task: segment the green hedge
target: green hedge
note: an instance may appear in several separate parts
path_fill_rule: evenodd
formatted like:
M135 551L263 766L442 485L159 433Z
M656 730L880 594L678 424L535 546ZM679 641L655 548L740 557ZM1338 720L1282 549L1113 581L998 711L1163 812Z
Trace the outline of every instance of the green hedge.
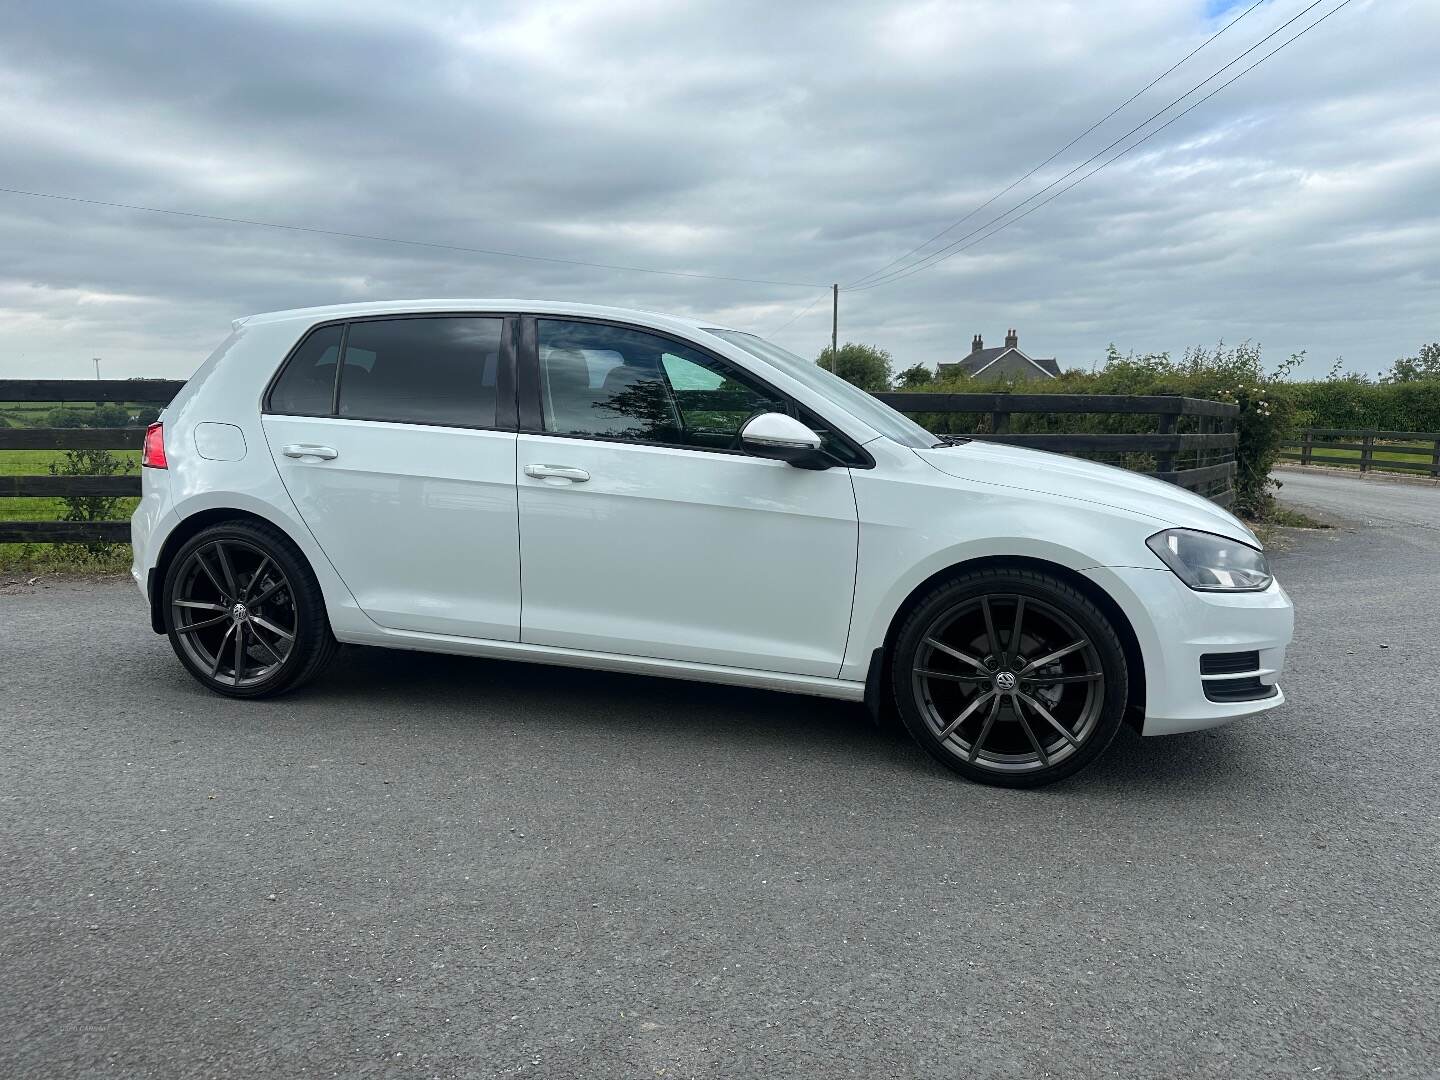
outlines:
M1440 378L1403 383L1377 384L1352 378L1290 384L1282 389L1293 403L1297 427L1364 428L1425 432L1440 432Z

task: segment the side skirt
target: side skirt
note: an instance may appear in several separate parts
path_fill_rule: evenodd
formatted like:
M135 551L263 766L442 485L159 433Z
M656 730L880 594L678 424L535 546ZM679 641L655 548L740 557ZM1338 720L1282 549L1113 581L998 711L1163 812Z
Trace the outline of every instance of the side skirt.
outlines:
M337 633L337 638L346 643L527 662L739 686L861 702L866 698L866 683L795 674L529 644L517 642L444 635L376 627L376 631L360 633Z

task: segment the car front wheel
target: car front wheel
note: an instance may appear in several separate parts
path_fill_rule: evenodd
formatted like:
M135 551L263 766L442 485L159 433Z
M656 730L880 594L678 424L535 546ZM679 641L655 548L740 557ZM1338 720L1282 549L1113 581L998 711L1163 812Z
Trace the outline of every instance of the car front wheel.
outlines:
M937 586L920 601L899 630L891 665L893 689L900 714L912 736L937 760L972 780L1003 786L1032 787L1057 781L1085 767L1105 750L1120 728L1127 703L1128 680L1124 650L1107 616L1084 594L1051 575L1023 570L963 573Z
M233 521L206 528L186 542L171 561L164 579L163 607L168 637L179 659L197 680L217 693L235 697L264 697L292 689L314 677L338 650L327 619L319 586L299 550L278 530L259 522Z

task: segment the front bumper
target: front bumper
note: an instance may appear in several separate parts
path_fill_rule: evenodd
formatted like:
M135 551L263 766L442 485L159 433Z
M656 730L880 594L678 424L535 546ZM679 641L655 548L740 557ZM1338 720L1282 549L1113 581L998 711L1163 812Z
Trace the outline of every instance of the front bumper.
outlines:
M1147 736L1198 730L1279 707L1286 700L1277 683L1293 631L1293 604L1277 581L1261 593L1210 593L1191 590L1168 569L1120 568L1096 568L1085 573L1120 603L1136 633L1145 667L1146 703L1142 733ZM1251 673L1271 696L1241 701L1215 701L1207 698L1200 660L1203 655L1257 652L1259 664Z

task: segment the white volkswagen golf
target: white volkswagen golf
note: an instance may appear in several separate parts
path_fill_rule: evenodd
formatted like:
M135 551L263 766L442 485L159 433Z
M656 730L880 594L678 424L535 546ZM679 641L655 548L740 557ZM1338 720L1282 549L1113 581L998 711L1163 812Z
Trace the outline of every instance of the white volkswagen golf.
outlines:
M134 576L181 662L205 687L236 698L275 695L315 677L342 642L633 672L828 696L897 712L916 740L941 762L972 779L1015 787L1056 781L1096 759L1127 719L1148 736L1203 728L1281 705L1277 678L1292 631L1293 610L1250 529L1213 503L1171 485L1107 466L999 444L939 438L828 372L753 335L677 317L572 304L505 301L422 301L293 310L241 319L145 436L143 497L133 517Z

